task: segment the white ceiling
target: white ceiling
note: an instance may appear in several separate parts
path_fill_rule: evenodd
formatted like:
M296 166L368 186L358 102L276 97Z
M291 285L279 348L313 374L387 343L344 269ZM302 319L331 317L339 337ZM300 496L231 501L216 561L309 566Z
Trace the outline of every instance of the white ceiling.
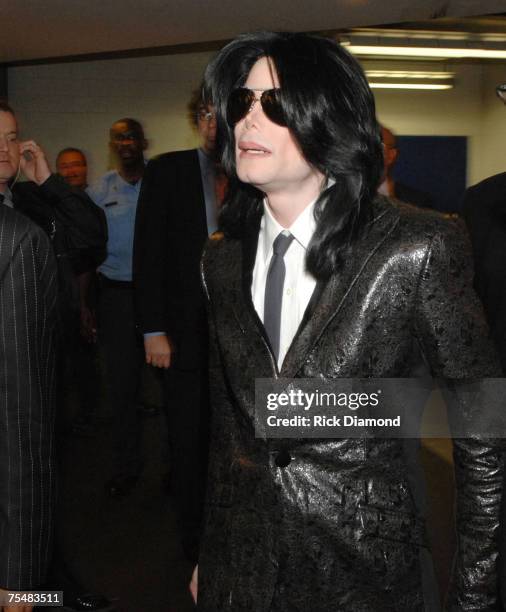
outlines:
M49 58L152 48L230 39L241 32L263 29L317 31L431 19L437 17L454 17L505 12L506 0L0 0L0 15L2 30L0 37L0 64Z

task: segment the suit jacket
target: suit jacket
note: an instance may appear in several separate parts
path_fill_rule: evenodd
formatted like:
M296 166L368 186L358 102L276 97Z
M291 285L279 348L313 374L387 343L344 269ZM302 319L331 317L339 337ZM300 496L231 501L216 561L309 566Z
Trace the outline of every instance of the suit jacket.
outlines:
M88 270L92 270L105 258L107 238L107 225L104 213L89 197L83 190L72 188L58 175L51 175L40 187L32 182L18 183L12 188L14 208L29 218L45 231L50 238L57 258L58 281L63 329L75 328L75 320L79 312L79 296L76 275Z
M476 274L475 279L475 287L483 302L493 337L499 352L503 367L506 371L506 172L489 178L467 190L464 201L463 214L470 233L473 248Z
M56 175L51 175L40 187L32 182L17 183L13 188L14 208L28 217L43 229L52 239L55 252L58 258L68 258L72 261L85 252L93 261L92 269L104 259L107 239L107 224L103 210L93 203L85 191L68 186L62 178Z
M434 198L429 194L412 187L401 182L395 181L395 198L406 203L412 204L420 207L434 209Z
M4 205L0 205L0 449L0 588L15 590L35 588L43 583L49 557L56 483L53 456L53 426L55 399L56 306L57 290L56 266L51 244L45 233L25 217Z
M184 369L200 368L207 355L207 326L203 293L200 278L200 261L207 234L205 202L197 149L164 154L150 161L147 165L143 179L137 212L134 247L134 280L138 321L142 333L159 331L166 332L176 344L175 366Z
M318 299L312 300L279 373L261 323L253 308L250 287L259 227L245 228L242 240L223 238L209 241L203 260L203 282L208 295L211 323L210 374L213 415L207 509L199 565L199 609L203 612L334 612L423 611L421 555L426 545L424 525L416 507L400 439L272 440L254 439L255 378L300 377L330 380L342 377L409 377L423 360L435 377L457 378L496 375L499 371L479 302L472 289L472 274L466 239L457 228L434 212L424 211L379 197L375 203L375 218L354 245L341 270L317 287ZM459 547L451 610L491 610L496 603L496 561L502 478L502 454L497 441L455 440L454 449L459 496L458 515Z

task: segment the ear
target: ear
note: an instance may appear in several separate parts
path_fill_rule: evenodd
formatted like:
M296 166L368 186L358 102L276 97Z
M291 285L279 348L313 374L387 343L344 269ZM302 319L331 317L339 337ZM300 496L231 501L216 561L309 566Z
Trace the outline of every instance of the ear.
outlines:
M142 149L143 151L147 149L149 143L147 139L143 139L142 142Z

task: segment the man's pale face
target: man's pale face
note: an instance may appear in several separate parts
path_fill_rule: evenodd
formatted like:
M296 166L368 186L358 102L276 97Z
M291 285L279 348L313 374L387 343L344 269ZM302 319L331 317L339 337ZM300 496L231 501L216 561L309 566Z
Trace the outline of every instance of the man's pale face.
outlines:
M87 162L85 156L76 151L70 151L62 154L58 157L56 165L58 174L71 186L76 188L83 189L87 186Z
M201 141L201 145L205 152L209 154L214 150L216 139L216 117L214 111L214 107L211 105L200 107L197 117L197 127ZM207 114L210 118L206 117Z
M309 185L315 184L315 171L304 158L297 143L288 128L272 122L265 114L258 99L244 118L237 123L234 130L237 174L241 181L254 185L268 196L275 194L305 192ZM262 57L254 64L244 86L254 91L259 99L262 92L280 86L274 67L267 57Z
M5 192L9 181L14 177L18 170L20 157L16 118L10 112L0 111L0 193Z

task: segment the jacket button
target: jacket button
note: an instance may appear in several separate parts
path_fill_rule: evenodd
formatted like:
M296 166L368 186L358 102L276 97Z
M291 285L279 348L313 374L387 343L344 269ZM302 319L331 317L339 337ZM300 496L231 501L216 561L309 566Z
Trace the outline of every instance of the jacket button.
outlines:
M275 459L275 463L278 467L282 468L287 467L290 463L292 459L290 455L287 450L281 450L277 455Z

